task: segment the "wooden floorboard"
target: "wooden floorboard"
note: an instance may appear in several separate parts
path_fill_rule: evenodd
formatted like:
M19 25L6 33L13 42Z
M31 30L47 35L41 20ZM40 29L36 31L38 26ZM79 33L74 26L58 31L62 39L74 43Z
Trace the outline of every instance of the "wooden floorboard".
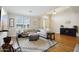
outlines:
M55 34L55 39L57 42L57 44L55 46L48 49L49 52L73 52L74 50L75 45L78 44L79 44L79 37L74 37L65 35Z

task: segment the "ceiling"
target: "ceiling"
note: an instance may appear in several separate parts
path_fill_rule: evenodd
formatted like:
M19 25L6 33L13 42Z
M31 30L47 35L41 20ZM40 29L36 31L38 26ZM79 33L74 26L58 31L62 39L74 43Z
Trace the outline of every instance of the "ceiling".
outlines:
M71 9L72 7L73 11L78 13L79 11L79 6L72 6Z
M8 11L6 12L16 14L25 15L36 16L40 16L42 14L51 10L55 10L54 9L59 7L57 6L4 6L4 8Z

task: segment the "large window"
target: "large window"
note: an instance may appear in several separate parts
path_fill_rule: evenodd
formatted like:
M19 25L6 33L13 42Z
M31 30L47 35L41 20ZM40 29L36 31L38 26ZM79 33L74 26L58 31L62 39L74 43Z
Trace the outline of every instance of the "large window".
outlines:
M28 25L30 25L30 17L22 16L17 16L16 19L16 26L18 30L23 31L23 30L28 28Z

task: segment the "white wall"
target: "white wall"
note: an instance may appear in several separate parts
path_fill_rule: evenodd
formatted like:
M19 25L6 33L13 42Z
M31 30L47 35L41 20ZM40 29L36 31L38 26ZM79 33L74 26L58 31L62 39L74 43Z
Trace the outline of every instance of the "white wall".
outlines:
M31 21L30 26L30 28L37 29L39 29L41 25L40 26L41 22L41 21L39 17L31 17L30 23Z
M64 25L64 27L71 28L75 25L79 26L79 12L74 9L74 8L71 7L66 9L65 10L58 13L52 16L52 30L57 33L60 33L60 25ZM68 24L68 22L69 22L69 23Z
M8 24L9 26L8 21L8 17L6 9L3 7L1 9L1 26L2 28L0 29L4 30L8 30Z
M52 28L53 27L52 24L52 18L51 20L52 15L50 14L43 14L45 15L41 15L41 21L40 26L41 24L40 28L45 29L48 31L52 32L53 31Z
M14 15L8 14L9 20L11 19L9 18L14 18L14 26L12 27L11 28L9 24L9 29L8 36L12 36L10 37L15 36L16 36L16 26L15 21L16 17ZM9 22L8 21L8 23L9 23Z

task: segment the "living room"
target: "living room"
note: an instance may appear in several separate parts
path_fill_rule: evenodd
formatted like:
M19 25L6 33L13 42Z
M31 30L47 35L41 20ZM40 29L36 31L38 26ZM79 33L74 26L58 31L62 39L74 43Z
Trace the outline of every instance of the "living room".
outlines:
M1 18L0 25L1 23L0 30L0 47L3 43L3 38L8 36L11 37L11 42L9 43L15 45L14 47L18 50L16 51L21 51L25 52L29 51L32 52L36 51L37 52L43 51L44 53L44 51L49 52L60 52L58 51L70 52L75 50L75 51L79 49L79 44L78 46L79 40L79 25L78 21L79 22L78 18L79 12L79 7L77 6L73 7L75 6L70 7L72 6L2 6L0 7L1 11ZM61 30L60 28L66 28L66 31L64 32L68 32L69 30L69 34L67 33L63 33L62 35ZM52 35L52 39L50 36L47 40L47 32L51 37ZM77 45L78 45L76 49L75 46ZM70 46L67 45L70 44ZM65 48L63 46L64 44ZM28 40L25 39L27 38ZM38 38L39 40L36 39ZM74 28L75 26L75 30ZM60 34L61 32L61 36ZM18 40L17 38L18 36ZM26 46L27 44L27 48ZM43 38L40 38L41 37ZM44 40L41 40L42 39ZM51 39L53 40L50 40ZM68 43L65 43L66 42Z

